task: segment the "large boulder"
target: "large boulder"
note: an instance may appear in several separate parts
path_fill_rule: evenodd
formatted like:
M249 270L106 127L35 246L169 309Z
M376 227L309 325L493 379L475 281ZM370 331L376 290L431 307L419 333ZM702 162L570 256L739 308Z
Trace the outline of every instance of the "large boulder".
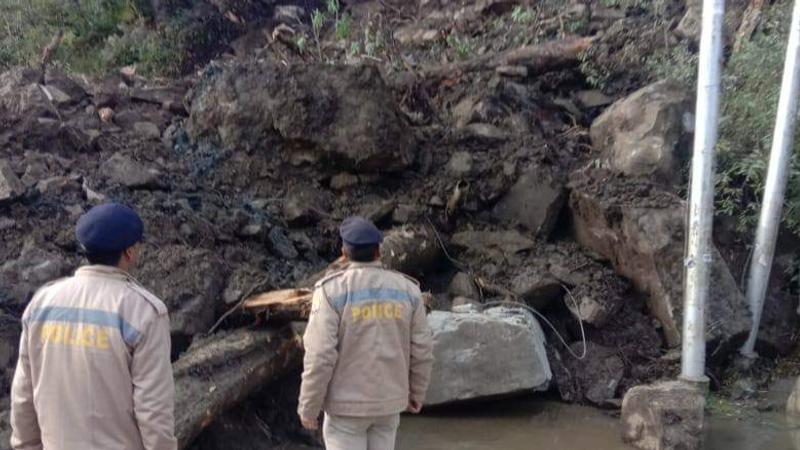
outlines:
M697 387L681 382L674 381L635 387L629 390L623 401L622 410L622 440L641 450L699 450L703 448L703 437L705 396Z
M331 163L339 169L366 172L387 172L400 171L410 166L415 158L415 144L412 131L402 116L390 91L376 68L371 66L345 66L322 64L283 66L265 62L254 61L221 67L215 65L209 68L192 98L190 119L187 128L191 137L196 140L208 138L230 148L270 151L275 158L281 153L274 150L276 144L284 149L283 155L293 162L315 161Z
M45 250L33 241L25 243L18 257L4 262L0 267L0 303L12 309L18 309L26 305L37 289L46 283L64 276L70 271L71 266L61 254Z
M434 311L427 317L433 332L435 363L425 405L434 405L518 393L527 393L546 390L552 377L544 346L545 337L536 319L527 311L505 308L493 308L481 313L474 311L459 313Z
M147 248L142 258L142 267L135 272L140 281L166 303L170 313L171 333L178 346L196 334L208 332L223 305L222 297L226 276L226 268L221 264L220 259L207 250L182 246L167 246L155 250Z
M512 225L519 225L538 236L545 237L550 233L555 225L566 198L564 184L548 170L538 167L533 167L527 171L519 178L514 186L500 200L494 209L494 216L506 223Z
M631 280L634 288L647 295L649 313L660 321L668 347L675 347L681 343L683 296L685 213L685 203L678 198L649 186L639 186L613 178L582 184L576 182L571 193L570 204L577 239L585 247L609 260L617 272ZM750 313L746 302L727 266L715 247L711 256L713 261L706 315L707 323L706 338L712 349L746 333L750 326Z
M591 139L595 148L601 151L604 158L612 170L625 175L634 176L657 176L666 181L678 181L681 160L688 151L694 123L692 103L692 95L679 85L664 80L647 86L616 102L594 121L590 131Z
M25 186L16 175L7 161L0 159L0 204L13 200L21 196L25 191Z
M525 251L532 250L535 246L535 241L523 235L519 232L515 230L491 231L468 230L456 233L452 237L451 243L458 248L466 249L470 253L479 256L487 257L499 261L503 261L509 256Z
M441 248L434 235L429 230L405 227L394 229L387 232L381 245L381 260L384 267L418 277L423 275L427 272L437 269L440 265L443 255Z

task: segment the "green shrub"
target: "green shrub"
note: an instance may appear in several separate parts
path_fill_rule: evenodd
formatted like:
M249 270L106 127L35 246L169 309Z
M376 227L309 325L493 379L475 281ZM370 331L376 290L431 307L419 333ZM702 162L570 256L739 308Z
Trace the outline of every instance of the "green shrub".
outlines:
M759 31L735 53L731 56L723 70L717 163L716 195L717 211L733 217L740 232L751 235L758 221L780 89L790 18L791 1L783 0L772 5L764 17ZM655 52L647 61L646 66L653 79L668 78L682 82L690 89L696 89L697 55L682 45L666 50ZM800 127L797 127L793 156L791 163L782 219L785 227L800 237L800 137Z
M177 33L168 29L157 30L147 27L136 0L1 0L0 5L0 70L17 65L34 66L38 64L41 52L60 29L63 33L63 40L52 61L52 65L76 72L101 73L123 64L138 64L141 73L153 75L167 75L175 73L180 66L181 55L178 49Z

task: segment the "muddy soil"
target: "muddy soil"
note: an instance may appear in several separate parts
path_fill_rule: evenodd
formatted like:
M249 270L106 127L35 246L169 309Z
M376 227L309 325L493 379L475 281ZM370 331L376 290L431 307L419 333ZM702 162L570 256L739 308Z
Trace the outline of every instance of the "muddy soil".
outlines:
M445 1L433 2L361 1L343 4L352 19L353 35L384 39L377 56L347 50L328 23L324 26L320 62L315 50L302 52L278 38L233 41L251 32L270 37L280 21L274 7L246 10L248 30L222 31L235 50L180 80L94 79L49 72L45 92L35 82L37 73L19 69L0 75L0 157L23 188L0 202L0 319L14 323L38 285L69 273L82 262L73 234L76 217L101 201L114 200L129 204L141 213L147 228L142 263L135 275L170 305L175 358L247 293L300 285L338 256L337 224L353 213L369 217L386 231L405 227L426 233L445 249L445 256L427 270L413 273L435 297L434 308L451 308L451 281L459 273L482 286L476 302L521 301L537 308L554 326L544 326L555 379L553 390L565 401L616 409L628 387L675 375L679 361L674 350L667 348L660 324L648 312L645 299L602 258L575 242L567 198L570 188L639 208L672 208L677 188L651 180L629 180L600 168L588 134L591 121L611 102L651 81L639 65L642 55L681 39L672 33L686 10L682 2L613 2L585 2ZM256 395L215 422L196 442L195 449L276 448L290 440L313 446L318 439L300 430L294 416L298 378L296 374ZM434 80L424 79L424 69L478 55L489 54L575 35L598 36L582 63L535 75L522 69L482 70ZM764 316L782 338L781 353L795 348L797 319L781 302L771 301ZM0 387L7 389L13 365L14 332L0 343ZM576 321L575 302L593 302L603 314ZM731 265L741 258L733 240L717 239ZM291 24L294 32L309 32L309 5L301 5L302 21ZM607 78L603 93L593 86L587 62ZM233 328L248 324L248 319L233 315L221 327ZM430 42L403 38L402 30L414 37L434 29ZM512 15L516 5L532 12L531 21ZM785 293L787 280L776 277L772 290ZM197 60L225 53L217 48Z

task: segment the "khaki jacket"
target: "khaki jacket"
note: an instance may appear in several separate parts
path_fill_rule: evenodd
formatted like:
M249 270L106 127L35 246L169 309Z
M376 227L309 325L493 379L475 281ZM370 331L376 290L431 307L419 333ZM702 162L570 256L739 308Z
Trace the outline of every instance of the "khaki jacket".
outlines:
M145 289L124 271L105 266L89 266L78 269L74 276L51 283L38 291L24 312L19 357L11 392L11 444L14 449L78 450L174 450L177 446L174 434L174 389L170 358L169 318L164 303Z
M345 269L322 280L315 287L310 319L304 336L305 356L298 412L301 417L316 418L322 410L335 415L360 417L388 415L405 411L410 399L423 402L433 364L432 338L419 288L416 282L402 274L384 269L377 263L351 263Z

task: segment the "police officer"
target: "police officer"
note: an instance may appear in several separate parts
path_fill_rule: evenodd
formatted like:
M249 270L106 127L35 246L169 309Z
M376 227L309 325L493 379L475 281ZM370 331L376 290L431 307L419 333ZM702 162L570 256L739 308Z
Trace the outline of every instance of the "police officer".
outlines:
M402 410L417 413L421 410L433 363L431 330L428 325L420 290L416 281L400 273L381 268L379 247L383 235L371 222L359 217L345 219L339 229L343 243L342 252L348 262L345 269L326 277L316 284L313 296L311 316L304 336L305 356L298 412L303 426L308 429L317 429L320 411L325 410L323 436L328 450L393 450Z
M143 236L143 224L137 213L122 205L112 203L94 207L79 219L76 229L77 238L85 251L89 264L78 269L74 276L50 283L36 293L23 314L19 356L11 392L11 444L14 449L76 450L174 450L177 446L174 431L174 387L170 359L169 319L163 302L144 288L126 272L137 260L137 244Z

